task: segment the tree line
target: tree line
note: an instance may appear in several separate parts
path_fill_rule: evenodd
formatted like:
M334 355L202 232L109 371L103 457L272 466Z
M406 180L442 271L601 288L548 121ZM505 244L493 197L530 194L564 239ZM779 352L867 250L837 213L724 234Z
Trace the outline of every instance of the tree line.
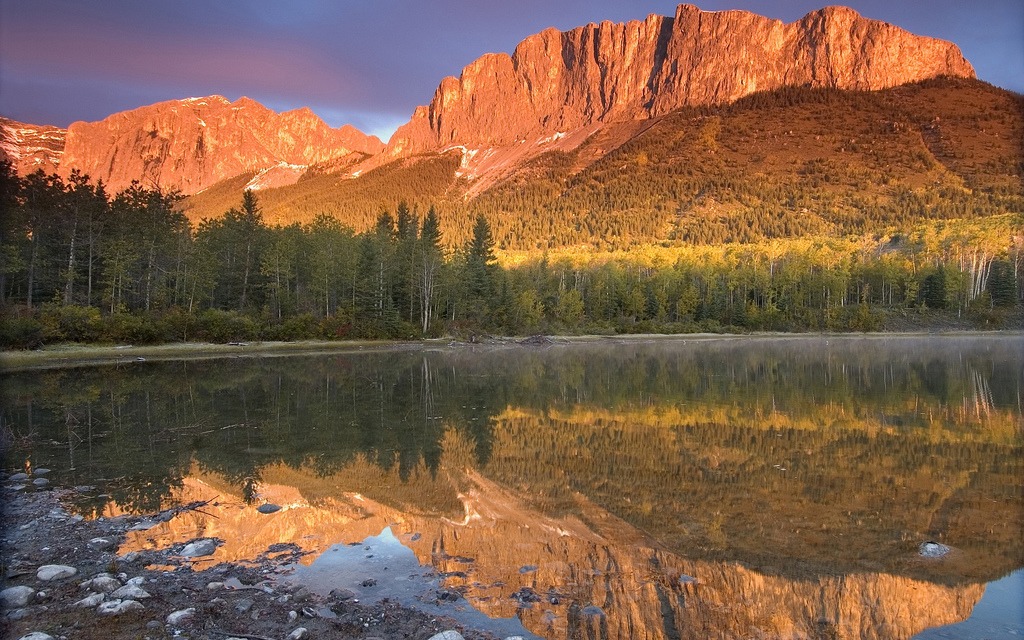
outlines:
M460 235L470 239L453 247L442 236L438 209L399 204L393 212L381 209L372 228L358 234L327 212L304 224L267 224L257 194L249 191L225 215L190 226L175 195L134 185L113 196L78 172L65 179L40 172L21 178L5 163L0 171L0 204L5 212L0 225L0 299L5 317L0 338L5 346L30 347L52 342L236 340L335 338L413 338L444 335L729 330L859 330L880 328L885 313L931 308L974 314L991 325L1005 309L1020 305L1024 226L1020 213L975 220L929 223L910 233L839 241L818 236L717 246L648 247L610 254L568 250L550 253L505 254L499 265L489 219L481 214Z

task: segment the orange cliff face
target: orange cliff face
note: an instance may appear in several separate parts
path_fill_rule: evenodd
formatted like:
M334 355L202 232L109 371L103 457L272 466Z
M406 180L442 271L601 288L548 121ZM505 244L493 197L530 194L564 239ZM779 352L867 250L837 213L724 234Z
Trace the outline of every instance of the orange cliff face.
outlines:
M41 170L48 175L54 173L62 158L65 142L66 130L52 126L43 126L27 124L0 117L0 159L9 161L17 174L23 176Z
M332 476L319 477L314 470L268 467L261 473L269 480L257 488L259 498L283 506L277 513L263 514L237 496L226 495L227 483L217 477L198 474L187 478L173 497L176 504L211 500L201 511L187 511L146 531L131 532L121 552L172 546L200 536L225 539L210 562L245 562L278 543L293 543L309 553L301 562L314 568L331 545L352 545L389 528L422 563L447 576L445 588L459 590L472 605L492 617L518 617L529 631L548 638L576 637L588 629L602 629L609 638L803 637L868 638L908 638L926 628L966 620L984 590L984 585L946 586L883 573L867 573L799 579L763 574L735 563L688 560L663 549L643 533L580 496L574 516L554 517L539 513L521 496L473 471L415 474L403 483L397 472L375 471L358 462ZM394 496L400 504L404 490L434 495L435 510L393 504L345 488L358 485L371 492ZM325 594L336 584L310 584ZM337 577L337 570L319 573Z
M59 170L65 178L74 168L106 184L108 192L115 193L137 180L145 187L179 191L186 195L198 192L224 179L250 172L254 173L277 168L294 182L307 166L353 156L359 158L379 152L384 146L376 137L365 135L349 125L336 129L330 127L306 107L278 114L255 101L244 97L232 103L220 96L162 102L112 115L99 122L76 122L69 127ZM281 185L280 178L270 184ZM255 187L270 185L259 183Z
M846 7L826 7L789 24L743 11L704 12L691 5L679 5L674 17L650 16L644 21L592 24L565 32L549 29L523 40L512 54L486 54L466 67L459 78L443 78L429 106L416 108L411 121L394 133L382 159L408 156L460 145L479 148L507 146L586 127L595 123L643 119L659 116L684 106L725 104L756 92L793 85L858 90L877 90L940 76L974 77L974 70L952 43L912 34L890 24L865 18Z

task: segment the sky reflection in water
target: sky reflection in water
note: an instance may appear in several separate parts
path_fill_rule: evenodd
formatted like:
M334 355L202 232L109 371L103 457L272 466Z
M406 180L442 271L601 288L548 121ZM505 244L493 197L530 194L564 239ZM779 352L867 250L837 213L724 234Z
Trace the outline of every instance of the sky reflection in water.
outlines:
M389 534L435 575L415 582L429 590L456 590L478 609L497 618L517 617L530 632L554 638L587 635L667 637L741 637L756 632L772 637L903 638L976 615L961 634L989 623L1023 631L1018 615L980 599L985 585L1024 565L1021 531L1021 408L1024 345L1019 337L968 338L816 338L693 340L558 345L547 349L412 349L332 356L166 363L8 375L4 385L4 421L35 437L12 454L54 469L54 482L101 486L80 507L94 513L147 512L202 496L223 496L218 520L199 522L181 518L129 542L135 545L168 545L204 532L227 539L215 560L243 559L285 540L315 552L293 577L326 584L315 568L350 543L378 544ZM955 552L941 561L922 560L916 546L929 538L949 544ZM277 514L261 515L254 508L266 500L287 506ZM1019 578L989 588L1021 597ZM367 578L344 571L338 585ZM399 587L378 582L381 592L401 593Z

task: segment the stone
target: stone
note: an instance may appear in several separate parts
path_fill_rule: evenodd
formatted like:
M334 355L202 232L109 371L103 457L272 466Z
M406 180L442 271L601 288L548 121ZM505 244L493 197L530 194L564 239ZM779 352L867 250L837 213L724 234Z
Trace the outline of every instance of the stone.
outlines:
M32 483L34 486L41 487L47 486L50 481L45 478L35 478Z
M939 558L947 555L952 549L946 545L932 541L926 541L919 546L919 554L924 557L929 558Z
M12 482L22 482L28 480L29 476L28 474L21 472L20 473L16 473L11 476L7 479Z
M133 563L138 560L141 556L140 552L135 551L131 551L118 557L118 559L123 562L128 563Z
M251 609L254 604L254 600L247 598L242 598L236 602L234 607L237 612L242 613L246 613Z
M43 565L38 568L37 573L37 579L44 581L51 581L71 577L77 574L77 570L73 567L65 565Z
M110 594L112 598L127 600L136 600L150 598L150 594L136 584L127 584L117 589Z
M162 629L164 625L158 620L151 620L146 623L146 628L154 631Z
M82 583L82 587L96 592L109 593L118 589L122 586L119 580L107 574L93 577L92 579Z
M105 593L94 593L74 603L74 607L89 608L98 607L105 599Z
M168 615L166 619L166 624L173 626L178 626L195 616L196 609L191 607L186 609L175 611Z
M97 614L102 615L118 615L135 610L143 610L145 607L140 603L134 600L112 600L101 603L97 609Z
M34 469L33 474L37 476L42 476L50 473L51 470L47 468L36 468L38 469Z
M92 539L87 543L88 547L95 550L104 551L114 548L116 544L113 540L101 537L97 537Z
M207 589L212 591L224 589L224 582L214 581L207 584Z
M180 555L186 557L199 557L211 555L217 550L217 542L212 539L202 539L188 544L180 551Z
M19 640L54 640L53 636L41 631L34 631L22 636Z
M464 640L464 637L458 632L454 630L446 630L441 632L430 637L429 640Z
M309 637L309 631L304 627L298 627L291 632L287 637L287 640L304 640Z
M27 606L31 601L36 592L33 588L26 586L15 586L4 589L0 592L0 608L7 610L12 609L16 609Z
M464 640L464 637L458 632L454 630L446 630L441 632L430 637L429 640Z
M261 505L257 508L257 511L264 514L268 514L273 513L278 511L282 508L278 505L268 503Z

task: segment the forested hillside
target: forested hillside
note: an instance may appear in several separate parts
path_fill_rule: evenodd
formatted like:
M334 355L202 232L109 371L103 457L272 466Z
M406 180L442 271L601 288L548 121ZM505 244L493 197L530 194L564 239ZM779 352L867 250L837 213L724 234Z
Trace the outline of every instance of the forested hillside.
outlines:
M492 225L482 213L465 225L469 240L446 238L441 226L443 207L412 207L405 203L377 214L371 229L358 233L333 216L321 215L306 224L267 224L259 196L249 191L222 216L191 226L172 195L133 186L112 197L77 173L68 181L38 173L19 179L8 164L0 162L0 202L5 213L0 227L2 328L0 344L34 348L50 342L144 342L366 337L397 338L484 333L814 330L870 330L884 328L887 319L934 312L990 329L1019 321L1021 278L1024 273L1024 213L1010 213L904 226L898 231L837 237L816 235L739 244L635 247L625 251L502 252L499 263Z
M394 162L353 178L343 174L321 174L292 185L259 193L267 221L307 223L325 212L360 233L372 227L382 208L393 211L401 200L422 208L436 204L446 245L451 249L468 240L472 220L481 213L489 220L499 249L546 249L580 245L611 249L654 243L677 245L753 242L763 239L873 232L926 220L968 218L1023 211L1024 104L1019 96L975 80L944 78L872 93L791 87L754 95L730 105L684 109L633 126L624 140L607 125L574 149L549 151L520 166L507 167L499 183L470 199L474 184L461 169L458 149ZM239 199L246 180L236 178L186 200L185 211L192 221L217 217Z

